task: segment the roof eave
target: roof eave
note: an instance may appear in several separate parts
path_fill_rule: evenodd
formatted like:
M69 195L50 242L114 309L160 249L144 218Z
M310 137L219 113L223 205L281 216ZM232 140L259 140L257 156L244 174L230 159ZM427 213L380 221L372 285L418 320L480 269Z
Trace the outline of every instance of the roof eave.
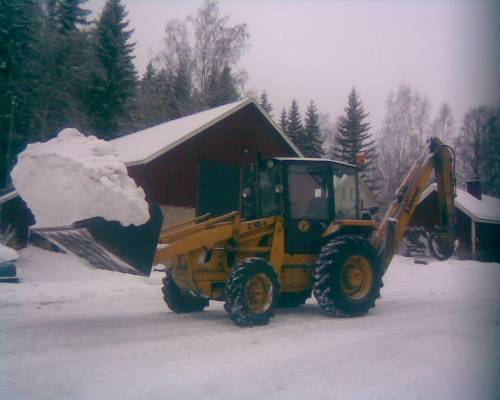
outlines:
M196 129L187 135L171 143L158 151L143 159L125 162L125 166L134 166L143 165L148 163L161 156L181 144L221 121L230 115L245 107L251 103L255 105L264 117L273 127L298 156L303 157L303 155L300 151L291 141L287 136L274 122L254 98L249 98L237 105Z
M465 214L475 222L479 223L494 224L500 224L500 220L496 220L487 218L480 217L475 214L471 212L461 205L459 203L455 202L456 208L457 208Z
M231 114L239 110L247 105L252 102L251 97L232 108L223 113L217 117L213 119L184 136L173 142L156 152L145 158L124 163L127 166L134 166L147 164L157 158L186 141L190 139L198 134L203 131L216 124Z
M256 99L252 98L250 98L251 102L258 108L261 113L266 119L280 135L285 141L299 157L303 158L304 156L302 152L300 150L292 141L285 132L284 133L281 129L274 121L257 101Z

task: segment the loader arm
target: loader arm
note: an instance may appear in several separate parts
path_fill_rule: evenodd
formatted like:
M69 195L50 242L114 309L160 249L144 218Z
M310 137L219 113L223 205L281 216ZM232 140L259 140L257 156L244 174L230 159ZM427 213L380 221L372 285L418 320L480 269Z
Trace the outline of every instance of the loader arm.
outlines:
M412 217L421 195L427 184L430 175L434 170L437 186L439 219L440 224L436 229L443 243L449 246L453 246L454 235L453 234L455 213L454 209L455 185L454 162L455 162L454 153L451 147L443 143L437 138L432 138L428 147L414 163L400 185L396 192L396 197L391 203L382 221L372 237L372 242L380 255L383 271L385 273Z

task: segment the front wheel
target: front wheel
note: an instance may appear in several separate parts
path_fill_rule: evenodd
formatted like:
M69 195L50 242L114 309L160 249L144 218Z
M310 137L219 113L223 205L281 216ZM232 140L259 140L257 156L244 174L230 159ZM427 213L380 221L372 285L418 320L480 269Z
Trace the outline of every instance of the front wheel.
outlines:
M192 295L192 294L183 292L174 281L170 273L167 272L167 275L163 279L162 291L165 302L169 308L171 310L177 313L187 313L204 311L202 310L209 305L209 300L205 298Z
M332 240L322 248L314 269L313 278L313 293L321 308L335 316L358 316L366 314L370 308L374 307L376 299L380 296L380 289L382 285L382 271L380 262L375 250L369 241L362 237L354 235L344 235Z
M274 314L274 309L277 302L279 291L279 285L277 276L272 267L267 261L261 258L252 257L243 260L236 264L228 277L225 289L225 302L224 307L230 318L236 325L249 327L268 324L269 320Z

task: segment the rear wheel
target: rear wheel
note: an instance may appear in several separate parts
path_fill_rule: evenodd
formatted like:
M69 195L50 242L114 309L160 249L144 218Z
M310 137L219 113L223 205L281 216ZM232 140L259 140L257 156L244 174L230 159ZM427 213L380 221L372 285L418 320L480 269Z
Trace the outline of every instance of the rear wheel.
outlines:
M274 314L274 308L277 302L279 290L279 285L276 274L270 264L265 259L252 257L243 260L235 265L231 273L229 274L225 289L225 302L224 307L232 321L239 326L252 326L265 325Z
M203 311L204 308L208 306L210 300L197 296L195 296L189 293L184 293L177 285L174 281L170 273L167 273L166 277L163 278L163 285L162 289L164 300L169 309L177 313L186 313Z
M317 261L313 275L313 293L320 307L332 315L339 316L358 316L366 314L370 308L374 307L376 299L380 296L380 289L382 285L382 274L380 262L375 250L369 241L361 237L353 235L345 235L334 239L323 247Z

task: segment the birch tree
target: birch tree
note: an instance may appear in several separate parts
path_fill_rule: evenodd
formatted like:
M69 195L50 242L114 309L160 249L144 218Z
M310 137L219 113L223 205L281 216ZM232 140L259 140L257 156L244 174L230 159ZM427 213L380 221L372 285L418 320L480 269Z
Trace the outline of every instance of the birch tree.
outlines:
M396 93L390 92L386 102L386 114L381 131L379 145L380 158L378 163L384 177L384 200L390 199L414 160L418 157L424 147L429 134L430 108L430 101L426 96L422 96L408 85L403 83L399 87Z

